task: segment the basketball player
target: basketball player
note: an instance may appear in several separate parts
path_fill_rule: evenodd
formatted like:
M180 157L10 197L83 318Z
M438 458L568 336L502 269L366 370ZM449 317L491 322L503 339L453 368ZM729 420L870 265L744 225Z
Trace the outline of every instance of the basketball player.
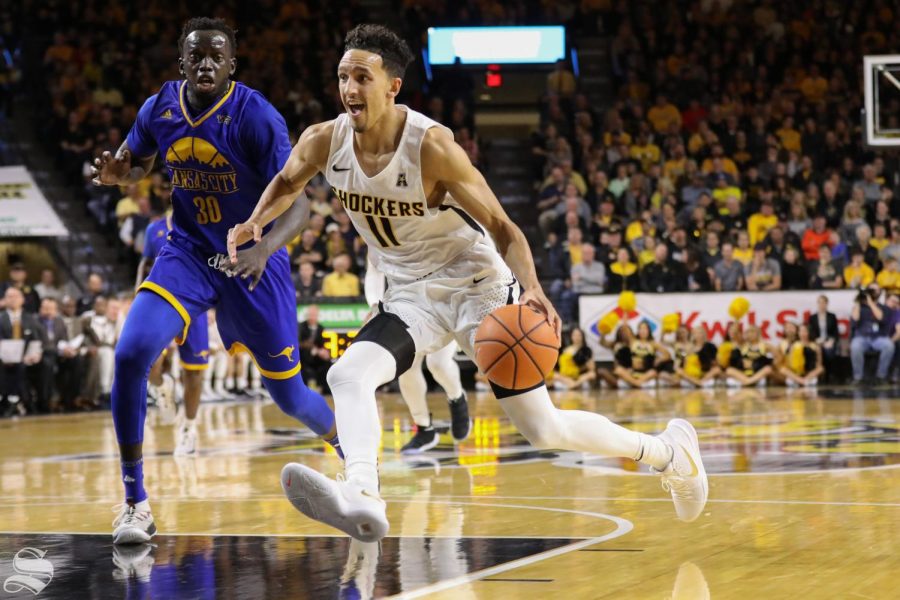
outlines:
M471 428L466 397L462 387L459 367L455 359L457 345L455 341L434 352L424 355L418 352L410 368L398 378L401 395L408 407L416 427L416 434L401 449L402 454L415 454L427 451L437 446L439 442L439 436L432 423L432 417L427 404L427 383L422 370L423 357L436 382L441 386L447 396L451 419L451 435L455 441L460 442L467 438ZM386 291L386 277L368 260L364 289L367 302L372 310L372 315L377 314L379 305Z
M289 500L304 514L337 528L362 541L375 541L389 533L385 504L379 494L378 445L381 428L375 400L376 388L409 369L418 353L433 352L455 339L469 356L473 356L474 331L485 316L501 306L517 301L540 310L559 334L560 319L541 288L526 238L505 213L484 179L446 128L407 107L395 104L405 69L413 58L408 46L386 27L362 24L348 33L337 73L344 112L337 119L305 129L287 162L266 189L250 219L229 231L229 257L234 264L238 245L262 238L264 228L292 205L309 180L320 171L326 177L369 247L373 262L388 277L388 288L379 310L327 374L346 460L345 479L333 480L304 465L290 463L282 470L282 485ZM595 413L556 409L543 382L533 389L513 390L493 385L495 395L513 423L534 446L631 458L649 465L662 475L663 488L671 492L678 517L689 522L701 514L709 493L696 433L687 421L672 419L663 433L655 437L626 429Z
M121 185L139 181L149 173L158 152L164 158L173 186L172 232L135 298L116 348L115 377L112 392L112 413L120 450L126 502L114 524L113 543L144 543L157 532L143 484L142 450L148 369L156 358L175 336L183 342L192 322L215 305L219 330L229 352L247 351L259 367L266 387L279 407L337 447L333 414L322 397L305 386L299 372L296 309L287 253L275 252L258 284L259 292L250 294L245 281L228 277L207 263L215 255L224 251L228 228L247 219L267 182L278 173L291 152L285 121L260 93L230 79L236 68L234 31L221 19L195 18L185 23L179 43L179 64L184 80L167 82L144 103L125 141L113 158L107 151L94 163L95 184Z
M208 368L209 346L209 337L206 314L202 314L201 318L194 320L188 330L183 344L178 347L183 375L184 419L177 424L175 456L190 455L196 453L197 439L196 419L203 387L204 371ZM172 214L170 206L164 216L148 225L146 231L142 258L139 264L136 286L139 290L146 270L150 268L165 244L172 229ZM151 369L149 377L150 384L159 387L163 380L162 364L164 357L162 353ZM175 396L164 389L158 399L167 403Z

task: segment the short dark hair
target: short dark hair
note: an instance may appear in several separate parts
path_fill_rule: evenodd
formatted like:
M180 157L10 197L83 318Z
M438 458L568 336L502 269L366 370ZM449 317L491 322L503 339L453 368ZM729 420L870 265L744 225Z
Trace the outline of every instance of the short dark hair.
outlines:
M347 33L344 43L344 52L356 49L374 53L382 57L384 69L393 77L403 77L408 66L413 61L414 56L407 43L391 30L381 25L369 24L360 24Z
M228 25L226 21L220 18L202 17L193 17L184 23L178 42L179 56L183 50L186 39L192 32L197 31L209 30L218 31L225 35L229 42L233 54L236 53L236 33L234 29Z

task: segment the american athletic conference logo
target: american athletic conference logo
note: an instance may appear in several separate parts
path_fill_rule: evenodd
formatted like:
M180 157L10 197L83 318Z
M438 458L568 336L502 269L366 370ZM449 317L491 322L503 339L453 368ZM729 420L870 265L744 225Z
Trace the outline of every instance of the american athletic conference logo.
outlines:
M9 577L4 581L3 588L5 592L12 594L25 590L37 595L47 587L53 578L54 570L53 564L49 560L45 559L46 551L35 548L27 547L18 551L13 558L13 568L17 574Z

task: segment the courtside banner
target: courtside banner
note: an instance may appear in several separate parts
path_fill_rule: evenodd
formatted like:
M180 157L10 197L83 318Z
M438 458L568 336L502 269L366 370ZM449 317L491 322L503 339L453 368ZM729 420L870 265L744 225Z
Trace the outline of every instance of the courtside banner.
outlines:
M68 231L40 190L25 166L0 167L0 238L23 237L68 237Z
M688 327L703 326L711 341L717 345L723 341L728 324L734 320L729 314L729 306L736 297L743 296L749 301L750 310L741 320L742 325L759 325L763 339L775 342L780 340L784 322L805 323L810 313L815 313L817 299L822 293L829 298L829 311L837 315L841 337L849 336L849 317L857 290L826 291L822 290L763 292L681 293L662 294L636 293L637 307L627 314L618 307L618 295L600 295L580 296L580 324L597 361L612 361L612 353L599 345L598 321L609 312L617 312L620 325L627 322L634 331L642 320L648 321L655 338L659 339L663 316L673 313L680 314L682 324Z

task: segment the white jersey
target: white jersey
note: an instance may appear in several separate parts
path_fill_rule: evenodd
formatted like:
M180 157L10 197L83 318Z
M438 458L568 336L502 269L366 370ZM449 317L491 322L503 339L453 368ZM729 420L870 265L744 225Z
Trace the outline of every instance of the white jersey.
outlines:
M420 162L420 148L427 129L444 126L405 106L397 105L408 114L397 150L388 165L373 177L368 177L360 167L354 149L354 134L347 114L341 114L335 121L325 176L358 231L368 245L370 261L393 282L407 282L417 280L438 270L469 250L476 250L476 254L491 253L496 254L496 250L481 226L458 205L448 193L441 206L434 208L427 207Z

